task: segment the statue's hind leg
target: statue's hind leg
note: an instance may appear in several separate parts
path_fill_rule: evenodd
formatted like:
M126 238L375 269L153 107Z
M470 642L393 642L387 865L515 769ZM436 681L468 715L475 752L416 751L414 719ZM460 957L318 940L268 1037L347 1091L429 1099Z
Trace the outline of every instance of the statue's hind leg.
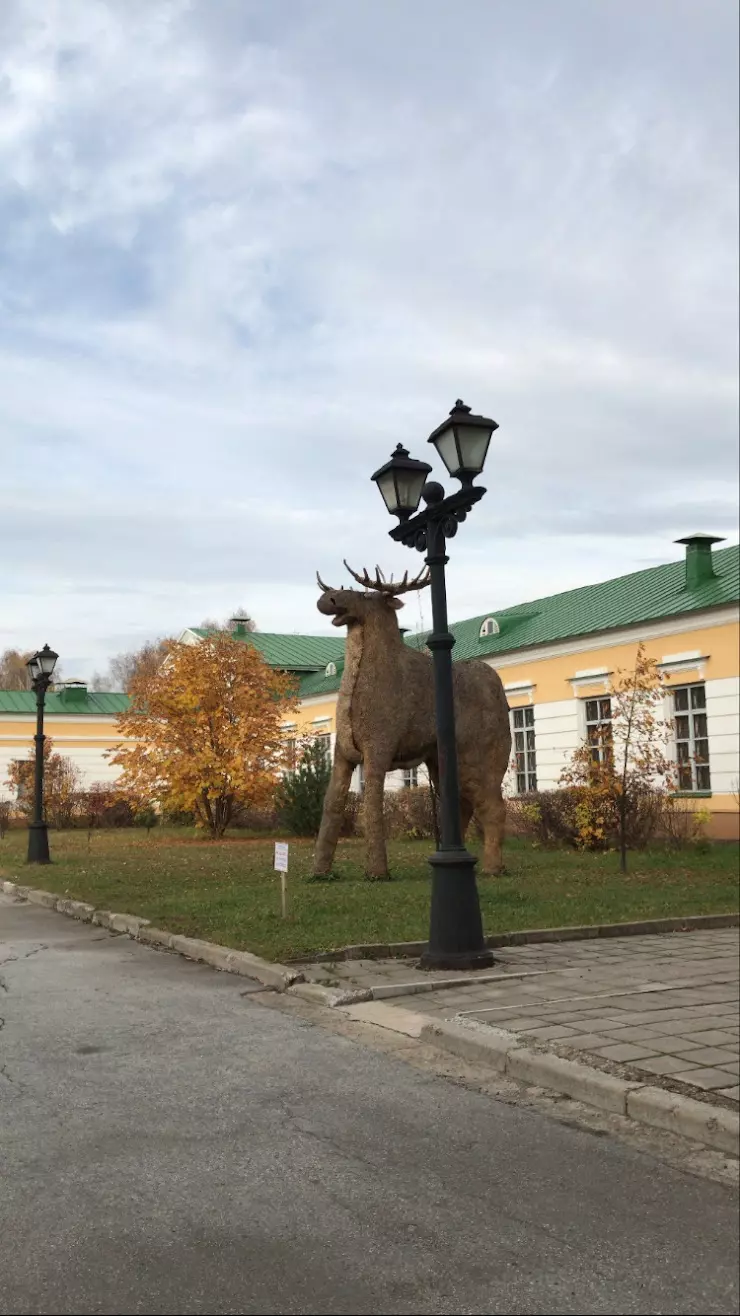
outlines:
M487 874L500 875L504 874L503 850L506 816L506 805L500 785L488 785L486 792L476 813L483 830L484 844L481 871Z

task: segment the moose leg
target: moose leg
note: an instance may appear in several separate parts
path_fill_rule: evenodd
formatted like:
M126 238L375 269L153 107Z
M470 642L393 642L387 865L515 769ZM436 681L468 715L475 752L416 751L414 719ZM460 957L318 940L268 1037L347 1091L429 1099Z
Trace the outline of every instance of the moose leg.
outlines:
M461 828L461 835L464 844L466 835L474 813L474 804L468 797L462 796L460 802Z
M331 872L337 843L342 826L345 805L354 767L336 750L331 777L324 801L321 823L316 845L314 860L314 875L325 875Z
M488 874L501 875L505 871L502 850L504 837L506 816L506 804L499 784L488 788L479 813L479 817L483 828L484 840L482 871Z
M364 822L366 842L366 875L369 880L388 880L390 876L388 869L384 827L383 803L384 799L385 772L367 764L364 794Z

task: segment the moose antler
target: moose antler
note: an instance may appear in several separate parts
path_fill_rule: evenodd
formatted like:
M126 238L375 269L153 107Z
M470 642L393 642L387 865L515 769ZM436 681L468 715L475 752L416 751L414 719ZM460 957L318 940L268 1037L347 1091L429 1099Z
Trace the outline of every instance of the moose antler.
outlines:
M380 568L376 566L375 580L371 579L365 567L362 576L353 570L344 559L344 564L351 576L366 589L395 596L414 590L424 589L430 583L430 574L428 569L423 569L417 576L410 580L406 571L401 581L387 580Z
M335 588L326 585L322 580L317 570L316 575L317 582L322 591L327 592L331 592Z

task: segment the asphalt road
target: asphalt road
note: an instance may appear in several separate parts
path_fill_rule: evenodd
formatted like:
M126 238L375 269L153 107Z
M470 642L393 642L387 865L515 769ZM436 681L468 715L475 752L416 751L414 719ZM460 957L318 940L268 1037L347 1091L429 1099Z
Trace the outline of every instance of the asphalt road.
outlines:
M735 1313L738 1309L736 1256L737 1210L733 1192L721 1184L684 1174L623 1144L461 1087L276 1009L265 1009L248 984L0 895L0 1171L0 1312L5 1313L307 1313Z

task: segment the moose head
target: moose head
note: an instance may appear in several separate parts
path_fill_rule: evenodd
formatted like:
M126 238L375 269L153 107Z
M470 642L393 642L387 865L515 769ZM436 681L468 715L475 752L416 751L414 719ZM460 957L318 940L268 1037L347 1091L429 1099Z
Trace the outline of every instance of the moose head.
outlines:
M430 578L428 570L423 570L415 577L409 580L407 571L401 581L386 580L380 568L376 567L375 579L370 577L366 568L361 575L353 570L345 560L344 564L352 577L364 588L363 592L350 588L336 589L326 585L317 572L317 581L322 591L316 607L322 614L332 616L332 625L352 627L363 625L372 618L394 619L394 612L404 606L399 596L410 591L424 589L429 583Z

